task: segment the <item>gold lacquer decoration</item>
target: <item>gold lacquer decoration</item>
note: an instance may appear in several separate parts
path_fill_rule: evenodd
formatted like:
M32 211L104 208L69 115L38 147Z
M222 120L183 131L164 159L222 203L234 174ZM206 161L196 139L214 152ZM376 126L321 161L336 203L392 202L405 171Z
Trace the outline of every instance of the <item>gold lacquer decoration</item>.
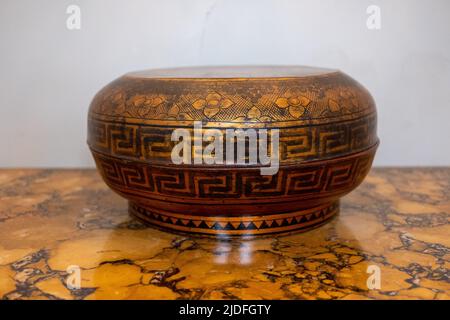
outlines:
M156 227L175 231L208 235L259 235L307 230L326 222L339 211L338 200L360 184L370 169L378 143L376 132L376 111L374 102L367 90L354 80L340 71L307 67L287 66L283 67L208 67L155 70L129 73L110 83L97 94L90 107L88 123L88 142L100 173L108 186L130 201L129 213ZM198 162L177 164L172 160L179 140L172 138L175 131L180 130L191 139L194 146L181 150L199 154L214 140L201 140L193 134L195 125L199 123L217 136L224 137L230 129L249 135L241 163L228 160L240 157L230 154L234 149L223 148L223 162ZM250 162L265 133L276 131L276 149L266 153L272 157L276 154L277 168L272 175L261 175L263 164ZM251 130L256 140L251 147ZM205 158L214 159L214 153ZM267 148L275 144L271 141Z

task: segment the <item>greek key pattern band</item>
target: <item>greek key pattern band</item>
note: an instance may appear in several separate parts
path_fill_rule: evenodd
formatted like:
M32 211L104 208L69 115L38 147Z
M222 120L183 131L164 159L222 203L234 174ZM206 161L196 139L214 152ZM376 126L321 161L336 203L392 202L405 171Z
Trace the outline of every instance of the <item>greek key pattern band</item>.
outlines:
M376 130L376 116L373 114L359 119L318 126L305 126L282 128L280 132L279 146L280 154L280 163L287 163L295 161L311 161L317 159L325 159L355 153L374 145L377 141ZM88 141L93 150L114 156L150 161L155 164L166 164L171 162L171 153L175 143L171 139L171 134L176 128L167 127L163 128L144 125L104 121L97 119L90 119ZM224 135L226 129L221 129Z
M196 200L201 199L227 199L231 200L258 199L293 197L300 195L304 197L320 195L324 196L342 192L348 189L348 185L358 185L370 169L376 147L376 146L354 156L323 162L310 163L299 166L282 166L277 174L270 176L262 176L255 172L258 168L245 168L229 170L207 169L205 168L201 170L176 166L150 166L145 163L128 161L93 152L97 166L106 182L111 186L124 192L133 193L136 197L151 198L166 198L171 197Z

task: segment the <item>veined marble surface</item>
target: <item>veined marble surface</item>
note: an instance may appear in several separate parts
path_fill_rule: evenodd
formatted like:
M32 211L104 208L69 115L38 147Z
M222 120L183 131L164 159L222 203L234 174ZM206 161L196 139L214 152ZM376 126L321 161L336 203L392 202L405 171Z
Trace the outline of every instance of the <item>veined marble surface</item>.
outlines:
M450 168L423 169L374 169L359 188L342 200L340 215L328 224L308 232L273 238L259 238L243 241L193 238L172 234L146 227L128 216L126 201L109 190L94 170L0 170L0 298L7 299L293 299L450 299ZM372 275L368 271L376 270L371 279L380 272L380 289L368 289L367 280ZM69 289L68 284L76 284L76 273L69 275L68 266L76 266L69 270L80 270L80 288Z

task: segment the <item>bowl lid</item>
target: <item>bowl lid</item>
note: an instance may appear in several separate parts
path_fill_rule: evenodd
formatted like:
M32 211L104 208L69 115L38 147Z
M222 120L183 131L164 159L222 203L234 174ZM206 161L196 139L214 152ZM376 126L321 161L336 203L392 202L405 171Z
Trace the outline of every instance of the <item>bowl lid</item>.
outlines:
M374 101L368 91L352 78L337 70L297 66L235 66L163 69L131 72L110 83L95 96L89 111L89 125L88 142L93 150L131 160L136 160L166 165L171 163L171 155L175 142L171 140L173 132L181 127L192 132L200 124L203 129L215 129L226 135L229 129L242 129L250 132L262 128L279 133L280 164L286 164L340 157L364 151L376 145L378 139L376 133L376 113Z
M204 79L250 79L261 78L265 79L270 78L297 78L322 75L338 72L338 70L332 69L322 68L307 66L295 66L283 65L271 66L263 65L261 66L252 65L248 66L212 66L190 67L185 67L145 70L126 73L126 76L135 78L168 79L195 79L199 80Z

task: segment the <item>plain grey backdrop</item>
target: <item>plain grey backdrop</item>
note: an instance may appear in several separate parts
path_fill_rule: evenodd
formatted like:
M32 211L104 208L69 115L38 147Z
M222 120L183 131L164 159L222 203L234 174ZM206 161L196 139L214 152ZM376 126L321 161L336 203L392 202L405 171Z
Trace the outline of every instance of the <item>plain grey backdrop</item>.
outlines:
M426 165L450 165L450 0L388 0L380 1L350 0L301 1L289 0L121 0L0 0L0 167L79 167L94 166L86 144L86 116L90 100L101 87L127 71L150 68L201 65L258 64L296 64L338 68L355 78L371 91L377 104L379 115L378 129L381 142L375 165L421 166ZM69 15L65 11L69 5L77 5L81 10L81 29L71 31L65 26ZM369 15L366 11L371 4L381 9L381 29L370 30L366 24Z

